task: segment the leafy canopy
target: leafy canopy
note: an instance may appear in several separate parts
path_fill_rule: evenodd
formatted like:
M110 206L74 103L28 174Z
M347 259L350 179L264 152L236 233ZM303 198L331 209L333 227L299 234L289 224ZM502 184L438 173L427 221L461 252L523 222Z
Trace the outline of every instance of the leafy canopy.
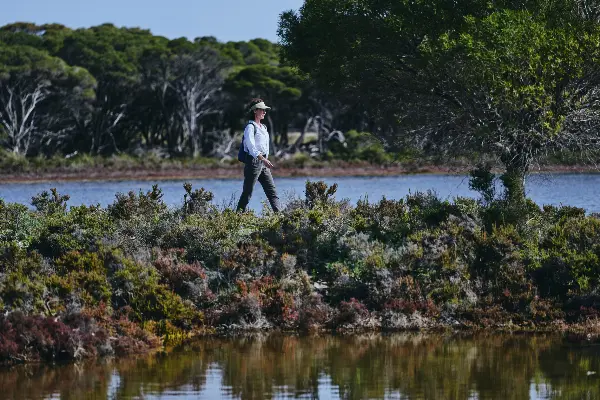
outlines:
M599 89L600 33L595 7L573 0L498 1L370 0L308 0L298 12L290 11L282 15L279 30L284 58L309 74L324 88L368 110L377 127L378 133L392 144L400 145L407 139L420 146L450 155L479 152L498 156L509 169L525 172L541 153L566 149L595 150L599 115L595 102Z

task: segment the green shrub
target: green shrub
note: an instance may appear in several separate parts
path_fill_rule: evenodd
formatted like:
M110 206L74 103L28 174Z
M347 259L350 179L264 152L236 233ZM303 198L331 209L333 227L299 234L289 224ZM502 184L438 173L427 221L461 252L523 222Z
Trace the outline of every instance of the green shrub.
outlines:
M337 183L329 186L322 181L315 182L307 181L305 185L305 201L307 206L311 209L317 206L325 206L331 204L335 202L335 194L337 190Z
M192 185L186 182L183 186L186 193L184 195L184 202L183 209L184 215L188 215L196 213L204 213L208 211L214 196L211 192L207 191L203 188L198 190L192 191Z
M30 165L29 160L26 156L7 151L0 149L0 170L5 171L9 173L26 172L30 169Z
M489 293L498 299L502 294L509 293L515 295L529 290L526 260L523 255L526 241L522 237L514 225L501 225L492 230L491 234L483 232L481 236L477 237L475 261L471 270L472 278L479 278L483 285L483 294Z
M107 212L113 222L115 244L124 250L127 254L132 255L142 252L148 252L150 248L163 246L166 236L180 223L180 210L169 210L166 204L162 200L163 194L157 185L153 185L152 189L146 193L140 191L137 195L132 191L125 195L119 193L115 202L107 207Z
M52 188L49 192L45 191L33 197L31 204L35 207L38 212L45 214L56 214L54 213L64 214L67 209L67 203L71 196L63 195L59 194L56 188Z
M358 151L356 158L360 160L366 161L372 164L380 165L389 164L393 160L393 156L385 150L381 143L378 142L369 144Z
M374 239L386 243L401 244L412 230L411 219L409 213L409 208L403 200L388 200L384 198L377 203L373 204L368 202L368 200L359 200L356 207L352 211L352 224L354 229L358 232L363 232L368 234Z
M186 248L186 255L189 262L199 261L210 269L217 269L220 264L221 255L233 248L241 241L248 241L252 233L256 231L258 218L252 213L240 213L227 209L221 212L213 208L210 212L203 214L193 214L186 217L180 223L173 226L164 239L164 248Z
M112 289L108 280L108 272L105 266L105 261L102 253L81 253L77 251L71 251L58 258L55 262L56 273L48 277L47 281L47 285L50 290L63 300L76 295L84 306L90 307L97 306L101 303L110 303L112 293Z
M291 160L291 164L295 167L299 168L303 168L309 165L309 163L310 165L312 160L310 156L306 154L301 152L296 152L293 156Z
M77 155L70 159L69 168L75 170L84 170L90 168L97 168L102 165L101 158L94 157L86 153L77 154Z
M44 216L41 220L42 224L39 229L39 233L32 241L31 246L45 256L56 258L71 251L94 251L102 241L111 241L115 229L105 209L98 206L83 206L72 207L69 212L54 212Z
M565 300L568 296L587 295L595 293L600 283L600 220L593 217L583 217L577 212L573 213L572 210L566 210L565 215L549 229L547 234L540 244L539 249L539 260L533 265L535 281L539 285L541 293L546 296L557 296Z
M7 204L0 200L0 246L10 243L14 243L23 248L28 248L34 238L38 237L43 222L30 210L25 205L17 204Z
M44 282L43 260L37 252L29 252L13 243L9 243L4 245L0 254L0 298L3 312L7 311L11 312L16 310L20 310L26 313L44 314L50 311L46 305L47 296L46 290Z
M113 307L117 309L129 305L137 321L155 320L154 321L168 320L179 326L188 327L194 326L201 322L202 316L191 303L186 303L165 285L160 282L160 276L154 267L141 265L124 258L120 267L111 278Z
M347 161L365 161L374 164L386 164L392 161L392 155L386 151L383 145L378 139L368 132L358 132L353 129L345 133L345 142L341 143L333 141L328 144L329 149L335 158Z
M281 254L287 253L297 257L298 265L317 276L325 273L324 268L327 263L334 260L339 256L338 239L346 234L351 229L350 222L350 209L346 202L335 202L333 196L337 186L329 187L322 182L313 183L307 181L307 192L305 201L292 204L280 213L267 219L260 232L260 236L264 238Z
M162 200L163 194L156 183L149 192L146 193L140 192L136 195L132 190L126 195L122 193L117 193L115 202L107 207L110 216L117 220L126 220L131 219L137 216L143 216L151 218L155 217L167 210L166 204Z

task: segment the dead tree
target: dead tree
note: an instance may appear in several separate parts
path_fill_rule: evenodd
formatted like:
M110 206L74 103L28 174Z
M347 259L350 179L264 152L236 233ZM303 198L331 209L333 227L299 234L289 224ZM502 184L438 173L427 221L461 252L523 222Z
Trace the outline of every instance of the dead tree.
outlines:
M203 138L202 119L207 116L219 112L218 101L218 96L224 81L224 70L226 65L217 52L211 49L204 48L195 53L175 56L172 62L172 69L175 77L170 83L170 87L174 92L178 102L177 114L180 120L182 128L182 136L180 146L182 147L189 143L194 157L200 154Z
M13 84L6 82L0 82L0 124L6 133L7 139L7 146L14 154L27 154L32 140L40 136L44 136L44 129L40 125L38 114L39 105L47 96L48 92L49 82L42 80L27 82L20 80Z

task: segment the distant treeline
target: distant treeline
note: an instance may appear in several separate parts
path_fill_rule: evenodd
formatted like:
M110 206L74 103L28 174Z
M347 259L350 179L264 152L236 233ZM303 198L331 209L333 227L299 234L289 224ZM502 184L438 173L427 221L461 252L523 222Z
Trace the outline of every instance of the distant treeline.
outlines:
M234 151L235 133L243 128L249 99L260 96L273 107L266 120L276 151L295 152L305 141L304 133L308 130L319 133L314 140L314 151L324 152L327 140L335 130L368 129L366 121L348 105L338 103L317 90L312 81L296 69L280 62L278 45L264 39L222 43L211 37L169 39L138 28L118 28L110 24L74 30L58 24L38 25L27 23L14 23L0 28L0 143L5 152L27 156L143 154L151 151L162 156L205 156L222 157ZM302 132L291 140L288 130Z

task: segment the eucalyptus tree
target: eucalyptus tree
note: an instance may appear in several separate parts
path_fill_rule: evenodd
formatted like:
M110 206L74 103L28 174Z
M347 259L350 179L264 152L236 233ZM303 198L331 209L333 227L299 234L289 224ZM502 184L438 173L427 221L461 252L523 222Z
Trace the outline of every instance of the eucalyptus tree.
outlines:
M56 151L63 151L71 140L76 127L70 113L85 110L94 97L95 80L85 69L69 66L62 60L29 46L5 46L0 44L0 125L5 134L4 144L12 153L21 154L52 153Z
M306 83L302 76L292 67L278 66L272 66L264 64L255 64L241 69L228 78L225 86L226 90L236 98L243 101L239 108L241 114L247 111L243 106L253 97L257 97L265 99L273 109L267 113L267 122L269 126L269 130L274 138L274 144L283 147L288 146L288 128L298 109L303 87Z
M143 145L150 149L160 148L166 145L166 150L170 153L174 148L180 131L175 112L175 99L170 90L170 61L171 53L168 48L157 47L146 50L140 60L140 87L135 101L132 106L135 110L138 119Z
M222 99L221 92L228 68L230 64L215 50L207 47L201 47L189 54L178 54L172 57L170 65L172 75L169 84L177 102L177 115L182 128L180 147L189 143L193 157L200 156L204 135L203 118L222 112Z
M152 35L149 31L136 28L117 28L110 23L86 29L77 29L65 38L56 54L70 65L83 67L90 71L98 82L96 99L92 114L78 122L82 133L81 144L87 147L86 152L93 154L109 154L127 149L139 140L139 117L131 106L139 93L141 76L140 69L140 60L145 50L158 46L164 46L169 41L165 38Z

